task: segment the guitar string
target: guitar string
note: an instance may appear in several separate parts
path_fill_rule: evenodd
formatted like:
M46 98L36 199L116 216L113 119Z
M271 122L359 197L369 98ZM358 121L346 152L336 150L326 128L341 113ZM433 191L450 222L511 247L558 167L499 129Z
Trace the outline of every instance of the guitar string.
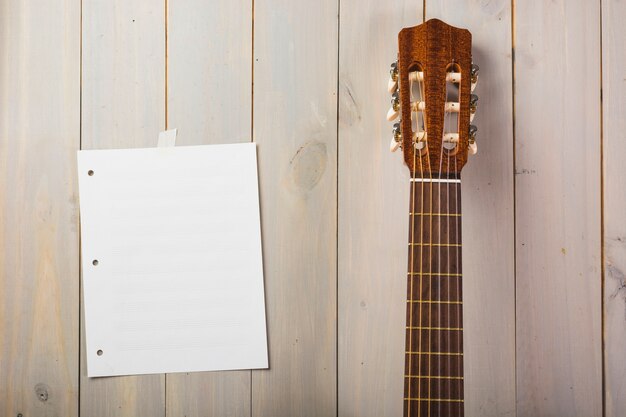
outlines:
M429 215L429 233L428 237L429 253L428 257L429 277L429 283L428 290L429 300L433 300L432 293L433 282L432 267L432 250L433 246L432 237L433 225L432 227L433 214L433 184L432 167L430 159L430 153L427 148L427 162L429 177L430 190L429 194L430 206L428 211ZM434 327L432 321L432 304L430 304L428 312L428 320L429 324L428 329L428 363L427 367L428 371L428 393L427 402L428 416L430 417L431 411L432 386L431 382L432 368L431 358L432 346L432 328Z
M408 279L409 279L408 292L409 290L409 304L407 308L409 317L409 341L408 352L413 352L412 344L413 340L413 288L414 280L413 276L414 270L414 259L415 245L411 245L410 256L410 264L409 268L410 272ZM408 417L410 417L411 411L411 389L413 372L412 371L412 355L408 353L408 375L409 379L407 383L408 389L407 396L407 411ZM410 194L410 213L415 212L415 185L416 181L411 181ZM410 215L410 226L409 241L414 243L415 232L414 227L415 223L414 216ZM413 150L413 161L412 178L415 179L417 174L415 169L417 156L414 148ZM413 81L410 80L410 74L408 78L409 90L409 97L412 98Z
M425 127L425 142L423 147L426 159L425 164L428 171L429 182L428 195L429 205L427 213L424 212L425 190L425 183L422 181L422 225L423 227L423 217L427 215L428 221L428 265L429 271L427 272L428 278L428 300L432 300L432 231L433 193L432 168L429 149L427 130ZM428 328L428 336L424 343L428 343L428 349L420 349L427 357L426 363L427 397L424 399L427 404L427 412L429 417L431 414L431 394L432 386L431 382L432 368L431 356L432 348L432 312L433 308L432 304L427 304L428 312L427 316ZM423 388L420 382L419 391L418 411L421 410L422 392ZM427 108L422 113L424 126L428 127L427 116ZM425 102L425 87L420 81L420 93ZM420 270L423 270L423 261L424 257L422 251L422 256L420 260ZM420 239L425 235L425 229L422 227ZM420 299L423 299L423 292L420 292ZM426 79L426 71L424 68L424 79ZM420 314L423 309L420 303ZM421 367L421 356L420 354L420 369ZM422 179L425 175L422 171ZM422 248L427 245L421 244ZM420 339L422 332L420 329Z
M462 281L461 246L456 251L456 272L461 275L455 280L457 300L462 301L461 293ZM455 216L455 242L462 245L459 235L461 228L461 221L460 216ZM459 194L461 185L459 183L455 185L455 202L456 212L461 213L460 194ZM462 321L462 304L457 306L457 324L459 328L463 328ZM458 392L459 399L464 400L464 380L460 378ZM462 352L462 343L463 333L462 331L457 334L457 352ZM462 365L463 363L463 358L461 357L457 359L457 375L462 377L463 373ZM462 417L464 408L464 404L462 401L458 406L458 417ZM457 157L457 153L454 156L454 166L455 172L458 172ZM460 125L460 113L459 115L459 127ZM461 84L463 81L463 76L461 79ZM456 145L460 147L460 142ZM459 99L460 97L460 89L459 91Z
M443 161L445 149L444 144L445 130L449 123L449 113L445 109L445 101L447 101L448 85L447 80L444 85L444 104L443 125L441 129L441 147L439 151L439 178L443 178ZM441 183L437 183L437 211L442 212L441 199ZM437 251L437 272L441 272L441 245L439 245ZM437 331L437 346L440 351L443 347L442 341L443 337L442 335L443 331ZM440 302L442 298L441 285L441 278L439 275L436 280L437 284L437 291ZM441 244L441 216L438 217L437 224L437 238ZM442 326L441 313L441 303L437 303L437 316L438 326ZM437 376L442 376L441 363L441 355L437 356ZM441 378L437 378L437 397L442 399L441 384ZM437 401L437 405L438 415L441 416L441 405L442 401ZM431 195L435 184L431 183ZM433 219L431 215L430 221L432 226ZM432 233L429 241L433 241ZM446 334L449 341L450 335ZM431 287L433 277L431 275ZM447 249L449 255L450 248Z
M422 339L422 331L421 328L418 332L418 353L418 377L417 398L421 398L422 385L423 381L422 375L423 375L421 364L422 362L422 356L421 352L423 352ZM419 290L418 299L422 300L423 282L423 252L424 254L423 244L420 244L419 259ZM420 212L423 213L424 205L424 182L422 182L420 188ZM423 243L424 218L423 214L420 217L419 239L420 243ZM423 326L423 320L422 313L423 307L422 303L417 303L418 311L418 322L420 327ZM423 179L423 167L421 155L420 154L419 161L420 174ZM418 400L418 417L421 415L421 402ZM413 313L414 306L411 306L411 313ZM416 148L415 153L420 152Z
M407 415L410 416L413 405L411 398L417 398L418 416L419 417L421 413L421 405L420 401L422 392L422 383L423 381L421 369L422 355L422 330L418 328L418 362L417 385L417 396L412 396L412 377L413 373L412 358L413 355L409 354L409 375L407 403ZM424 170L422 162L422 155L418 159L417 155L421 151L417 148L415 143L410 143L413 147L413 183L411 189L411 242L414 242L415 232L415 200L417 196L415 182L416 184L417 174L416 166L419 160L419 172L420 178L424 178ZM419 245L420 249L419 254L419 299L422 299L423 283L423 240L424 186L424 182L421 180L420 192L421 196L420 201L420 222ZM410 293L410 306L408 307L410 324L409 335L409 352L412 352L413 334L412 335L413 326L412 326L414 311L413 295L414 275L413 270L415 266L414 251L414 245L412 245L411 256L411 273L409 289ZM424 92L424 87L421 80L418 79L419 101L423 100ZM422 318L422 306L420 302L418 305L419 310L418 315L419 327L423 327ZM419 112L416 112L416 131L419 132L420 125L419 120ZM413 82L409 81L411 94L413 90ZM427 137L425 137L425 144L423 149L428 149L427 144ZM422 119L424 120L424 112L422 112Z
M450 195L450 182L448 181L445 186L446 192L445 202L447 206L446 213L450 215L450 203L449 199ZM447 160L447 174L446 178L450 180L451 176L450 151L446 152ZM450 328L454 327L450 320L450 304L448 304L443 308L446 308L447 327ZM447 247L446 266L446 272L450 273L450 252L453 247ZM450 244L449 235L450 235L449 220L450 216L446 216L446 244ZM451 341L452 335L449 331L445 351L441 345L442 352L443 351L451 352ZM447 299L450 300L450 279L446 279L447 289ZM448 382L447 384L448 391L446 396L442 396L441 398L451 398L450 385ZM445 116L448 126L452 119L448 111ZM448 355L447 362L447 370L450 371L451 355ZM442 219L440 218L439 222L441 231L441 225ZM443 294L440 292L440 298L443 298ZM441 232L439 238L441 242ZM440 392L442 392L440 382ZM446 92L446 101L447 99L447 90ZM452 405L447 406L452 408ZM447 89L447 83L446 85L446 91Z
M420 255L419 264L420 272L419 299L421 300L423 296L423 259L424 247L423 243L424 229L424 190L425 186L423 180L421 184L420 209L421 214L420 217ZM418 391L417 398L422 398L422 381L423 383L421 366L422 360L422 356L421 353L418 357ZM422 149L426 149L426 153L428 156L428 140L425 125L426 127L425 119L426 115L425 110L422 113L422 130L424 133L424 144ZM418 80L419 96L420 101L425 101L425 90L423 81ZM419 352L423 352L422 341L422 330L419 330L418 337L418 344ZM422 314L423 306L420 302L418 305L419 311L419 321L421 327L422 325ZM419 161L421 178L424 178L424 171L422 161L422 156L420 155ZM416 130L419 130L419 110L416 114ZM418 417L421 413L421 401L417 401L418 411ZM418 149L414 149L416 154L421 151Z
M447 154L448 180L459 173L456 170L456 159L460 142L456 142L456 149L452 148L454 152L454 172L452 169L450 150ZM447 182L446 192L447 214L451 214L450 205L450 187L452 186L450 182ZM460 328L460 325L454 326L451 320L451 305L447 303L447 315L448 327L455 327ZM451 236L450 229L450 216L447 216L446 220L447 234L447 242L449 245ZM452 273L451 266L451 262L450 250L449 248L447 259L447 273ZM445 398L452 398L451 386L453 382L448 380L447 385L447 395ZM449 278L447 284L447 297L449 301L451 298L451 289L452 285ZM452 335L450 335L447 341L447 350L448 352L452 351ZM457 122L454 130L459 134L460 118L460 112L456 119ZM452 367L452 358L448 356L448 373L451 373ZM451 123L452 115L447 112L448 121L448 125ZM459 84L457 98L460 103L460 82ZM456 183L454 186L455 191L458 190ZM459 278L454 278L457 283ZM457 358L458 362L461 359ZM458 244L460 242L454 242Z
M450 245L449 236L449 220L450 216L449 197L449 192L450 182L447 180L445 187L446 196L445 200L447 207L445 213L448 214L445 218L446 222L446 235L447 241L443 242L447 245ZM446 348L444 349L442 340L440 340L439 350L450 352L450 340L452 336L450 332L447 332L446 344ZM450 128L451 118L450 112L446 112L444 106L444 136L446 132L446 127ZM450 151L445 152L447 159L447 167L446 180L451 178L450 167ZM447 328L452 328L449 315L450 309L450 304L446 304L444 307L446 310ZM450 272L449 263L451 246L447 246L446 266L448 274ZM439 388L440 398L451 398L449 392L444 397L441 387L443 381L439 380ZM443 220L440 216L439 221L439 242L443 241L441 231L441 224ZM443 211L441 204L442 185L439 184L440 194L440 204L439 211ZM450 278L445 280L448 287L447 295L449 300ZM440 299L443 299L443 293L441 290L441 278L439 281L440 294L439 292ZM451 355L448 355L447 360L448 365L447 369L450 370ZM446 82L446 101L448 101L448 82ZM445 143L442 138L442 160L444 151ZM439 315L439 322L443 324L442 316ZM439 367L439 373L443 374L441 364ZM447 383L448 391L451 384ZM441 264L441 257L438 262ZM441 401L438 406L441 408ZM438 272L442 273L441 268Z
M462 278L461 247L459 247L455 252L455 262L456 272L460 276L455 280L456 292L456 297L459 302L462 302L461 289L462 291ZM461 231L461 216L455 216L455 242L460 245L462 244L461 240L459 235ZM460 200L460 183L455 185L455 212L462 214ZM457 306L456 322L458 328L463 328L462 319L462 303ZM464 400L464 381L461 377L458 381L459 386L457 392L459 400ZM456 362L457 366L457 376L463 377L463 357L459 357ZM461 330L457 335L457 352L462 352L462 343L463 333ZM471 84L471 79L467 77L462 76L459 85L459 103L461 100L462 83L467 79ZM462 417L464 413L464 403L461 401L458 405L458 417ZM458 166L457 161L458 151L454 155L454 171L458 174ZM461 115L459 112L458 119L458 126L461 127ZM456 145L460 147L460 140ZM461 136L459 131L459 138Z
M458 174L457 167L457 154L460 141L454 146L458 147L454 153L454 171L452 171L452 166L451 162L450 151L447 152L447 178L449 179ZM447 181L446 192L446 196L447 214L450 214L450 189L451 183ZM452 381L447 381L447 394L441 398L452 399ZM450 229L450 216L446 217L447 226L446 240L449 245L451 236ZM447 304L447 320L449 328L453 327L451 319L452 319L450 311L451 307L450 304ZM451 119L451 115L448 111L445 115L444 130L446 125L450 130ZM447 272L452 274L450 260L451 262L450 249L449 247L446 261L447 263ZM455 212L458 211L458 185L454 184L455 198ZM447 281L447 296L450 301L451 298L451 291L452 285L449 278ZM452 351L452 335L449 333L447 341L447 351ZM457 118L456 128L451 130L460 134L460 112ZM461 96L461 84L464 77L462 77L458 89L457 95L459 103ZM447 369L450 374L452 370L451 360L451 354L448 357L448 365ZM455 256L457 261L456 266L458 269L458 254L461 249L456 249ZM455 284L458 288L460 278L455 280ZM457 322L456 328L462 328L460 322ZM457 364L461 364L461 357L457 359ZM456 228L455 233L458 237L458 228ZM460 417L461 404L458 407ZM446 101L448 98L448 93L446 90ZM458 239L454 243L459 244ZM456 352L462 352L459 348ZM456 335L458 341L460 336ZM457 312L460 310L457 306Z

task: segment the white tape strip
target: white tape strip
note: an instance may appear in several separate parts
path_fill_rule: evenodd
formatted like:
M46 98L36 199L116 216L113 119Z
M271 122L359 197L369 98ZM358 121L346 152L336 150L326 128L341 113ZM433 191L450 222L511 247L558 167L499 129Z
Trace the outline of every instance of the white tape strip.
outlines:
M175 145L177 134L177 129L171 129L169 130L160 132L159 134L157 147L174 147Z

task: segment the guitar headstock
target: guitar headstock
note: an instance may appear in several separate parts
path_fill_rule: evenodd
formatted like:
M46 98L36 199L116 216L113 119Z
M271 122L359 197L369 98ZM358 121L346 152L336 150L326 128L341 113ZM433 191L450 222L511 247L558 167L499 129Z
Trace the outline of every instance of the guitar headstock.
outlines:
M388 89L392 95L392 106L387 117L391 122L400 116L400 121L394 124L391 151L402 148L405 162L415 177L437 176L458 176L469 155L476 153L476 127L470 124L476 110L478 99L472 92L476 86L478 67L472 63L471 34L468 30L456 28L436 19L432 19L418 26L402 29L399 34L399 46L398 61L392 65Z

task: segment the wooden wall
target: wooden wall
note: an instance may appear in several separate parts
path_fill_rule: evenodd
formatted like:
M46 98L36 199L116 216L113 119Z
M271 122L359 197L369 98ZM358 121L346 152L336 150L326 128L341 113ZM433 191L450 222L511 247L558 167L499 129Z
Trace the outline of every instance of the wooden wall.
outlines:
M398 30L434 16L473 32L474 61L481 66L479 88L479 152L463 170L466 416L620 417L626 414L626 181L621 177L626 158L626 5L618 0L520 0L211 0L0 0L0 414L7 417L80 416L166 417L401 416L402 406L406 248L408 224L408 174L399 154L389 154L390 123L386 122L388 65L395 59ZM157 375L90 379L86 375L79 263L79 217L75 159L76 150L155 146L159 130L179 128L178 145L255 141L258 145L270 364L270 370Z

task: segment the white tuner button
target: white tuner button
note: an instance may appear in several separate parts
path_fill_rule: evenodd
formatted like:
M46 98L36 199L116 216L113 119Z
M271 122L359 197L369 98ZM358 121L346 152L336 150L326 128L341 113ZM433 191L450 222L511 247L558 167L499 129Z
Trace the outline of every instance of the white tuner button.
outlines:
M401 147L402 136L401 131L401 125L398 121L398 123L394 123L392 132L393 134L390 145L390 151L394 153L397 149Z
M392 137L390 144L390 150L392 153L396 151L400 148L400 144L396 139Z
M470 125L469 130L469 154L474 155L476 154L478 150L476 141L477 127L474 125Z
M387 119L388 121L392 121L396 119L400 113L397 111L393 109L395 108L391 107L388 112L387 115Z
M397 79L395 80L392 78L390 78L388 82L388 91L391 93L395 92L397 89L398 84Z
M391 107L387 114L387 118L390 122L391 121L397 118L400 110L400 103L399 94L397 91L392 94L391 105Z

